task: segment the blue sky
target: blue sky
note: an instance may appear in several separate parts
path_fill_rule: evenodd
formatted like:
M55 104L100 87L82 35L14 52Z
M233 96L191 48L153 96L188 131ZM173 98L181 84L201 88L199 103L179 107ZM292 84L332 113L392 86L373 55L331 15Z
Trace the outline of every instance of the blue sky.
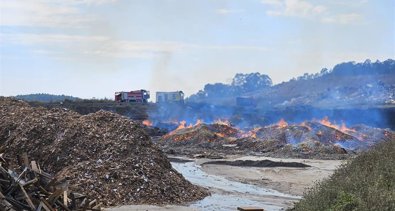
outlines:
M303 74L317 72L326 67L331 68L336 64L346 61L383 60L395 57L395 0L352 0L348 1L332 0L328 1L316 0L52 0L0 0L0 95L12 95L32 93L43 93L64 94L87 98L113 97L113 92L124 90L147 89L152 92L159 91L183 90L187 95L195 93L207 83L222 82L229 82L236 73L260 72L269 75L275 84Z

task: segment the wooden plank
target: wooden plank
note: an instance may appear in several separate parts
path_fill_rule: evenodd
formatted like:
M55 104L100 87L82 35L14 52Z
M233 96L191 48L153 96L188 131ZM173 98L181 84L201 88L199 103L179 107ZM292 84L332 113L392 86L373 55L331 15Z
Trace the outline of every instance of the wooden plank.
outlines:
M82 202L80 203L79 208L81 208L85 207L86 204L88 204L88 202L87 198L84 198Z
M56 211L56 210L52 208L48 201L44 200L46 199L40 199L43 201L41 201L43 204L43 208L47 211Z
M89 207L91 207L98 201L95 199L93 200L89 203Z
M58 198L58 197L62 195L63 191L62 189L58 189L56 190L48 197L48 201L50 205L53 205Z
M73 193L76 200L77 199L84 199L86 196L82 194L78 193Z
M65 211L73 211L71 210L66 206L68 205L65 205L61 202L60 201L56 201L56 203L57 205L62 207ZM60 210L59 208L58 210Z
M19 183L20 183L20 180L25 173L27 172L28 168L29 167L25 167L21 174L16 178L14 177L15 180Z
M66 207L68 204L68 198L67 191L66 189L63 193L63 203Z
M40 202L39 206L37 207L36 211L41 211L41 210L43 207L43 202Z
M19 186L21 190L25 197L25 199L28 204L32 209L33 210L35 210L36 209L33 203L30 198L30 197L25 190L22 185L19 184Z
M0 179L0 183L5 184L3 183L8 183L6 184L12 183L8 180Z
M49 195L52 193L49 192L41 186L38 186L38 187L42 193L47 194L45 195Z
M39 169L37 165L36 161L31 161L31 169L36 172L39 173L40 173Z
M102 203L100 203L98 204L91 209L93 210L101 210Z
M23 152L20 157L21 160L20 161L22 166L29 167L29 161L28 156L26 152Z
M27 186L34 183L38 182L38 179L36 178L33 179L24 183L23 186Z
M37 163L38 167L39 173L42 173L41 167L40 167L39 163Z
M0 164L4 163L2 164L7 164L7 162L4 157L4 155L1 151L1 149L5 146L0 146L0 161L2 162Z

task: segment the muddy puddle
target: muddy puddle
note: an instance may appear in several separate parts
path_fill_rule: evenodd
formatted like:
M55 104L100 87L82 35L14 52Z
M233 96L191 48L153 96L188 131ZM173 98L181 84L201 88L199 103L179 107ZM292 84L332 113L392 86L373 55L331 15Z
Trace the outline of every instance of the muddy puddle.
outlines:
M300 199L300 197L287 194L253 185L230 180L216 175L210 175L203 171L200 166L194 162L178 163L172 161L172 166L188 180L193 183L210 189L212 195L190 205L190 207L197 208L203 210L236 210L237 207L244 206L251 206L263 208L266 210L271 211L282 210L294 201Z

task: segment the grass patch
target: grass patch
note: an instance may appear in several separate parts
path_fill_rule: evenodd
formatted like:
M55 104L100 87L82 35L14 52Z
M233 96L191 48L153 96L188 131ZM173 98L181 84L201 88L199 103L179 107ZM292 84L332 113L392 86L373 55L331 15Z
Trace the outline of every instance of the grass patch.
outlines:
M388 140L377 145L372 149L349 161L334 172L331 177L317 184L306 192L302 200L296 203L292 211L315 211L319 210L324 211L338 211L371 210L389 211L395 210L395 140Z

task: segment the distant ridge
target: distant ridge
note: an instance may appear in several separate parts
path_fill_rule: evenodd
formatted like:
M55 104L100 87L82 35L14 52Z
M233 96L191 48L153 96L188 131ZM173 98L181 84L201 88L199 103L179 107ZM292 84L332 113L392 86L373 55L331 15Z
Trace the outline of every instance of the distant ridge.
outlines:
M230 105L235 104L235 97L244 96L254 97L260 107L312 106L319 107L332 107L354 105L362 104L367 105L395 104L395 64L395 60L391 59L373 62L368 59L363 62L357 63L352 61L338 64L331 69L324 68L319 72L312 74L305 73L304 75L292 79L288 81L273 85L269 76L260 73L240 74L236 74L231 84L218 83L205 85L204 88L197 93L190 96L186 101L224 105Z
M53 102L62 102L66 100L76 101L81 99L76 97L64 95L56 95L44 93L36 93L38 94L33 94L19 95L15 96L15 98L31 102L42 102L46 103Z

